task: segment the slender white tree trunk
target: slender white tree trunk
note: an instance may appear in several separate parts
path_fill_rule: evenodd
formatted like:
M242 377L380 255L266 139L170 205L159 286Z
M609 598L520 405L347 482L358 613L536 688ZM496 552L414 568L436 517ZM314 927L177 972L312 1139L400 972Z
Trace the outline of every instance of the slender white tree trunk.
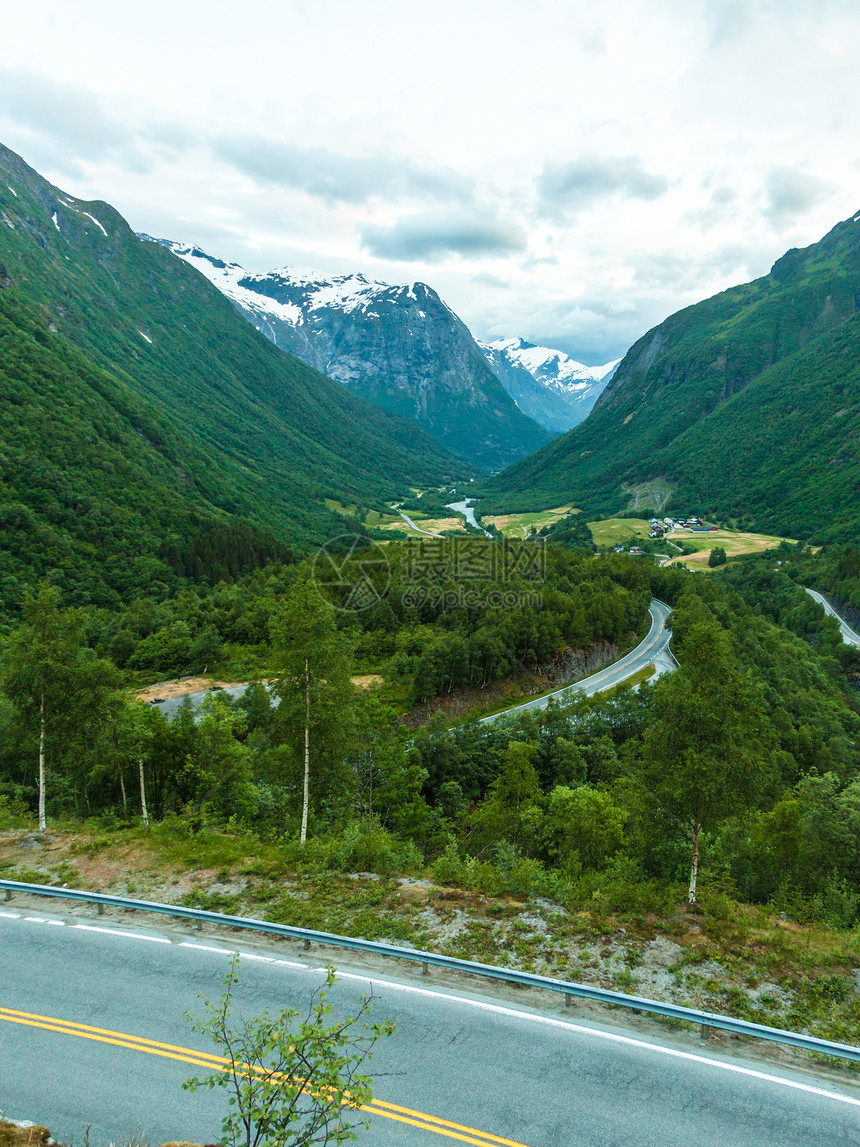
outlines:
M301 823L300 844L304 845L306 841L309 797L309 733L310 711L310 684L309 661L306 657L306 710L305 733L304 761L303 796L302 823Z
M699 835L700 825L698 813L697 812L694 824L693 847L689 888L688 900L691 905L696 903L696 894L698 870L699 850Z
M39 774L38 787L39 791L38 806L39 832L46 833L45 792L45 749L46 731L44 693L40 698L40 727L39 750Z
M144 766L142 756L139 760L139 778L141 803L142 819L144 827L148 828L149 824L145 791Z
M124 776L119 754L118 743L118 732L116 723L114 721L113 730L113 743L115 759L121 792L124 814L126 817L128 812L126 788L124 782Z

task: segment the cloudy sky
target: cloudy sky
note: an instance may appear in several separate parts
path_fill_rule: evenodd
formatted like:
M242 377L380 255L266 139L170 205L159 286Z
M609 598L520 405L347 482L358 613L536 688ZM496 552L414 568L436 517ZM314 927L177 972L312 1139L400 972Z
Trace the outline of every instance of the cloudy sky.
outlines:
M650 326L686 304L762 273L789 247L808 244L860 208L860 7L852 0L607 0L600 13L583 0L362 0L150 0L144 5L101 0L40 0L39 5L4 5L0 60L0 139L55 183L76 196L111 201L137 230L200 244L257 272L289 264L434 286L480 338L518 335L566 350L590 365L617 357Z

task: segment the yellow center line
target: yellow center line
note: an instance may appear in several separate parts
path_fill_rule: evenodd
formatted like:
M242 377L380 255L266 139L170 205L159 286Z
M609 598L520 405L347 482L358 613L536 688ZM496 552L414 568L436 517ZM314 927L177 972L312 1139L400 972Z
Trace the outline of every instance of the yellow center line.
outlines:
M163 1042L71 1021L0 1007L0 1020L99 1042L187 1063L213 1071L225 1070L231 1066L230 1059ZM358 1110L408 1125L478 1147L527 1147L524 1144L375 1098L370 1104L356 1106Z

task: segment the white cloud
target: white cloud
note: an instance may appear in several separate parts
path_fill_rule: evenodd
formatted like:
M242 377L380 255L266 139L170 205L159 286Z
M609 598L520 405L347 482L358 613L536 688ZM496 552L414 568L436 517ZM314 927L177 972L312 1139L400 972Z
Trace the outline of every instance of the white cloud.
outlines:
M852 0L704 0L700 6L681 0L614 0L599 13L585 0L438 0L431 8L380 0L357 6L350 0L260 0L251 12L221 0L149 0L146 20L104 0L42 0L37 20L24 5L7 5L0 51L0 139L73 194L111 201L138 230L188 239L259 271L288 261L431 283L479 336L506 334L556 342L579 358L606 361L667 314L742 279L764 273L788 247L807 245L860 207L860 173L856 160L856 61L860 56L860 11Z
M232 136L214 138L210 145L214 155L262 185L301 190L328 203L365 203L373 197L384 197L390 200L413 199L434 201L465 202L473 197L474 185L472 180L452 170L422 165L408 158L388 155L358 156L344 155L318 147L306 147L257 135L236 134Z
M575 213L600 201L616 197L649 201L660 198L669 189L669 181L665 176L645 170L640 156L596 156L592 155L562 163L548 162L536 182L540 205L551 214Z
M775 225L792 220L808 211L826 197L831 188L825 181L805 171L780 166L772 169L767 179L766 189L769 203L766 213Z
M427 213L402 217L390 226L369 225L362 229L361 241L364 248L379 258L408 262L419 260L434 262L451 255L463 257L502 257L524 250L527 244L527 237L524 229L509 221L471 212Z

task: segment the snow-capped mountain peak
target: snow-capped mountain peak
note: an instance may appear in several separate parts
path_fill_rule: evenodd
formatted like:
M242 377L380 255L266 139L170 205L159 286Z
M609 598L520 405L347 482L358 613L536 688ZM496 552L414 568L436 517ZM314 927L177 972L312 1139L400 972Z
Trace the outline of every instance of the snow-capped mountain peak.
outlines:
M329 274L301 266L282 266L263 274L250 272L240 265L210 256L197 245L154 239L203 274L254 326L277 346L300 357L304 362L381 406L417 420L454 452L494 471L548 441L551 435L521 412L492 371L463 323L428 285L418 282L393 285L371 279L361 273Z
M506 338L479 344L497 376L523 411L550 429L562 432L581 422L588 414L612 376L620 360L593 367L584 365L560 350L536 345L521 338Z
M560 350L535 345L521 338L498 339L486 345L501 351L522 364L539 381L580 390L604 379L618 365L620 359L602 365L590 367L579 362Z

